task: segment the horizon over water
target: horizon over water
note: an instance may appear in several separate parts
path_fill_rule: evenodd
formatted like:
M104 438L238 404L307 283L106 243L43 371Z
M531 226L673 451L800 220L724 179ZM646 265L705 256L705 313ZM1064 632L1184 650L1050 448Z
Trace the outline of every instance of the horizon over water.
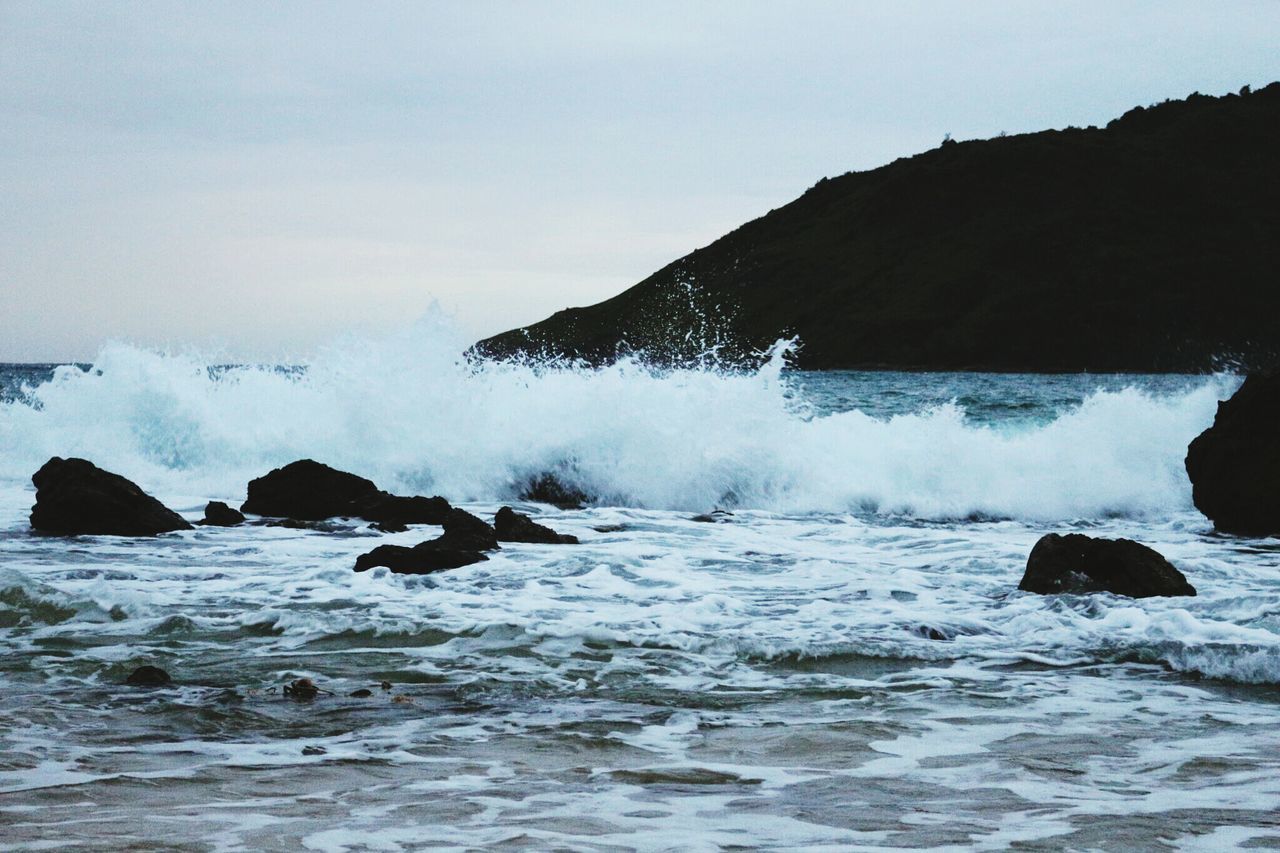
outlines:
M606 367L467 362L449 329L422 323L412 332L375 341L346 340L287 367L233 365L121 345L105 346L90 368L0 365L0 827L5 847L392 850L422 847L593 850L845 849L1216 849L1280 845L1280 541L1218 535L1193 506L1182 457L1240 379L1217 376L846 372L787 370L784 343L760 369L654 369L630 360ZM51 456L80 456L128 478L194 522L209 499L241 503L248 480L295 459L314 458L401 494L438 494L486 519L506 504L582 541L579 546L506 544L487 562L426 576L351 571L356 556L382 543L413 545L439 533L429 525L387 535L356 519L325 532L270 527L200 528L149 539L41 536L30 533L31 474ZM1196 597L1039 596L1016 591L1031 545L1049 531L1138 539L1168 557L1200 592ZM573 512L518 500L524 483L548 470L593 498ZM143 662L166 668L177 686L151 691L123 686L124 676ZM305 676L329 692L306 704L283 697L280 686ZM728 523L695 523L692 514L729 509Z

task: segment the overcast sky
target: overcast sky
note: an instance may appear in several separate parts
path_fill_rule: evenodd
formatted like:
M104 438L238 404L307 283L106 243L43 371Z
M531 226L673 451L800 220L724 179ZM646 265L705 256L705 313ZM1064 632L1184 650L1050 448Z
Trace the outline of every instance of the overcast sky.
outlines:
M231 358L271 358L300 353L342 334L402 330L436 301L476 338L614 295L666 263L796 196L821 177L865 169L936 146L947 132L957 139L1104 122L1132 107L1198 91L1214 95L1280 79L1280 2L866 3L210 3L0 2L0 361L88 359L110 338L166 347L215 347Z

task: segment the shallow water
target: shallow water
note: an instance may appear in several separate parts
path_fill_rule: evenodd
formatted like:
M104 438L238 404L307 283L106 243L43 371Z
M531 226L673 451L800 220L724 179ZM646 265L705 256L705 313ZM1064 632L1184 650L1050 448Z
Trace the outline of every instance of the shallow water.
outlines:
M460 365L431 339L337 348L297 370L208 368L197 358L111 348L90 369L7 370L0 426L0 836L8 848L77 843L91 849L448 849L685 850L760 849L1205 849L1280 845L1280 541L1217 536L1191 505L1181 455L1237 381L1230 377L788 373L778 360L757 373L558 370ZM262 527L205 528L144 540L30 535L31 472L52 454L84 456L129 477L193 520L208 499L242 500L247 478L308 455L406 492L441 493L484 517L512 501L528 474L551 469L598 497L581 512L513 502L582 546L508 545L488 562L423 578L350 571L355 556L382 542L412 544L435 535L431 526L387 536L355 522L332 534ZM1201 593L1195 598L1040 597L1015 591L1029 550L1043 532L1074 530L1146 541L1178 565ZM123 677L141 662L164 666L180 686L149 691L123 687ZM310 703L283 698L279 686L306 675L328 690ZM722 525L688 520L719 504L735 513Z

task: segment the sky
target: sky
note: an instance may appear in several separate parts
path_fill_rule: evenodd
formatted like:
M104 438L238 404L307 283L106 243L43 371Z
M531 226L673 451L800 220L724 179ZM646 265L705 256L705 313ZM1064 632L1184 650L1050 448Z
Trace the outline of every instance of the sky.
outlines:
M665 264L801 194L821 177L872 168L955 139L1104 123L1130 108L1192 93L1219 94L1280 79L1280 2L1036 2L528 2L0 2L0 361L87 360L112 340L165 349L195 348L230 359L286 359L343 336L400 332L436 306L471 340L613 296Z

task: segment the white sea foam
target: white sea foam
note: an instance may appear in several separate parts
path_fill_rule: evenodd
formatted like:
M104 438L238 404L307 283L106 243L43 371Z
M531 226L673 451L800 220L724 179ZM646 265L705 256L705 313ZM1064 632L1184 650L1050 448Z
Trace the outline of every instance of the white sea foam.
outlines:
M0 476L22 482L51 455L86 457L155 491L173 495L239 498L248 479L304 456L370 477L389 489L443 494L452 500L509 499L535 473L552 470L606 504L689 510L728 504L784 512L867 511L940 519L982 515L1041 520L1164 515L1189 507L1190 490L1181 462L1188 442L1211 421L1216 402L1231 392L1235 379L1213 377L1163 398L1134 388L1094 393L1048 423L998 428L977 425L954 403L880 419L859 411L818 414L801 399L784 368L784 347L760 371L744 373L711 369L656 371L630 361L599 369L468 363L459 356L463 344L441 324L425 324L409 334L375 343L351 342L324 351L293 373L271 368L211 369L205 359L189 354L167 355L121 345L105 347L88 373L69 367L31 392L29 402L0 405Z

